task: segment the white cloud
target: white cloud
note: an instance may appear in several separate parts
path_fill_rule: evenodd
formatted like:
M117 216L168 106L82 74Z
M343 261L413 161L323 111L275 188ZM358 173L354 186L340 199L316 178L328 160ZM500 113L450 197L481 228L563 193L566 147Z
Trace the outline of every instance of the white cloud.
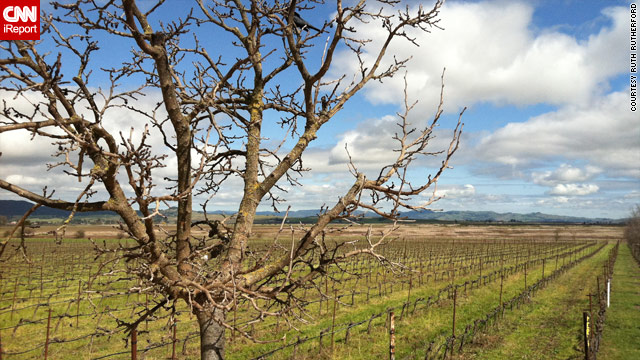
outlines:
M55 157L51 155L57 151L58 145L52 144L60 140L33 135L24 129L0 133L0 177L11 183L41 194L43 186L48 186L49 191L56 190L55 198L73 200L81 193L88 182L86 177L80 184L76 177L64 174L62 170L76 172L65 166L58 166L50 169L46 166L62 162L64 157ZM115 139L118 144L122 141L120 134L127 140L131 139L134 146L138 146L146 125L149 126L150 135L145 139L153 155L164 155L167 151L162 136L158 130L151 126L148 118L130 110L119 107L111 107L106 112L101 124ZM25 113L33 113L33 103L43 102L42 96L34 92L29 92L20 97L15 98L6 92L0 92L0 97L6 98L7 104ZM158 92L153 92L128 103L146 114L153 114L157 102L162 98ZM173 173L165 167L153 170L155 186L154 194L169 192L164 188L171 185L162 178L166 176L177 177L174 166ZM93 189L100 192L93 197L101 199L108 196L98 183ZM118 178L125 190L129 191L124 169ZM83 115L90 120L94 118L81 102L76 107L83 110ZM93 165L89 158L85 156L83 171L88 172ZM63 134L62 130L50 126L46 131L55 134ZM71 161L77 161L78 154L73 152L70 156ZM0 196L4 198L12 197L8 192L2 191ZM164 115L160 108L156 113L161 120ZM164 129L170 138L173 133L170 129ZM167 164L173 161L171 157L165 160ZM43 120L37 116L33 120Z
M594 184L559 184L554 186L550 193L551 195L570 196L583 196L593 194L599 191L599 187Z
M476 193L474 185L467 184L463 186L444 186L440 188L436 191L436 196L442 196L448 199L466 198L473 197ZM427 196L431 196L431 194L426 194Z
M310 157L307 153L303 157L314 170L322 169L326 171L344 172L348 171L347 164L351 155L351 160L358 170L365 173L369 178L377 177L383 166L393 164L398 156L399 142L393 138L402 132L398 125L399 117L387 115L379 119L369 119L358 125L356 129L348 131L340 135L336 145L326 153L316 153ZM433 171L439 167L444 157L436 152L448 149L453 131L445 129L435 128L430 136L426 151L431 152L435 155L416 155L409 168L411 174L419 172L426 176L427 171ZM423 128L428 121L418 112L413 112L407 117L411 127L418 129L408 136L406 143L410 143ZM451 125L441 120L440 125ZM308 159L316 160L311 163Z
M482 168L484 175L499 178L502 173L550 188L541 201L537 195L529 197L503 193L497 187L492 194L477 193L474 185L440 186L440 193L448 197L443 203L460 208L527 211L539 200L540 210L546 205L574 209L594 205L586 202L599 197L597 211L611 209L611 202L605 186L597 178L640 178L640 124L628 110L628 92L624 91L602 95L609 90L607 81L626 70L628 58L614 54L628 54L628 8L610 8L602 12L613 23L582 41L552 29L538 31L532 22L533 4L521 1L487 1L475 3L449 2L441 12L443 31L435 29L429 34L409 33L418 38L420 48L399 40L389 51L399 58L413 56L407 67L411 100L419 99L412 121L418 126L434 113L439 97L441 71L446 66L445 106L450 111L480 103L527 105L543 103L557 105L557 110L529 119L518 119L490 134L478 134L478 146L466 138L452 161L458 167L463 159ZM282 195L300 209L313 208L323 203L332 204L353 183L347 165L346 144L358 169L376 176L382 164L392 162L396 118L381 114L379 119L360 124L356 129L339 135L335 147L311 148L303 155L304 164L314 171L300 180L305 185ZM52 160L50 140L31 140L27 131L0 136L0 176L39 192L44 182L58 185L61 190L55 195L69 199L79 192L77 179L63 175L58 168L43 176L45 163ZM402 100L404 81L401 76L381 83L371 83L364 91L372 102L399 104ZM126 137L132 124L137 128L133 140L138 139L145 119L121 109L111 109L104 125L110 131L123 131ZM234 208L241 197L242 185L240 179L232 178L210 204L211 208ZM165 192L163 176L175 177L175 156L165 160L169 167L154 171L158 184L154 194ZM450 131L438 130L429 150L436 151L448 147ZM379 23L359 26L359 31L374 39L373 49L383 34ZM422 177L434 165L439 165L441 158L434 157L430 161L415 162ZM353 72L354 60L343 54L334 60L346 72ZM140 105L144 111L151 112L159 98L157 94L142 98ZM161 136L152 128L151 144L154 151L164 148ZM639 190L626 191L624 207L637 200ZM3 191L1 197L14 196ZM200 196L194 203L202 202L205 198ZM460 184L475 181L465 178Z
M626 57L613 55L627 53L627 9L623 7L604 9L601 14L612 22L584 40L550 29L538 30L532 22L533 5L525 2L486 1L475 3L447 3L441 14L443 31L435 30L428 34L415 34L421 47L417 48L402 42L395 44L390 51L399 56L414 56L407 68L410 98L422 100L415 109L418 114L433 114L439 96L441 71L446 66L444 100L448 111L457 111L461 107L489 101L497 106L508 104L527 106L537 104L556 105L558 109L529 119L517 118L492 133L484 132L468 133L453 161L455 165L472 165L474 174L503 179L520 179L548 187L555 205L578 206L574 196L601 193L603 188L596 180L640 178L640 124L628 109L628 89L607 94L610 90L608 81L627 70ZM389 156L390 143L384 141L382 135L394 134L393 121L380 121L364 125L344 135L332 153L334 164L345 160L343 141L347 141L357 165L373 167L376 162ZM366 88L368 99L375 103L401 103L404 84L402 76L380 83L371 84ZM384 37L381 26L372 23L363 26L368 36L375 40ZM354 63L345 56L343 72L350 72ZM492 200L482 201L487 206ZM580 206L589 206L583 200Z
M612 177L631 177L640 178L640 124L636 119L636 115L627 109L628 97L625 92L615 92L599 100L583 106L569 106L530 119L521 123L510 123L491 134L483 137L474 151L477 157L486 161L509 167L523 167L538 166L542 163L561 160L565 162L586 161L592 166L581 170L566 165L553 173L537 173L534 178L541 182L582 181L587 179L601 171Z
M556 206L562 204L568 204L570 199L568 197L564 196L555 196L557 197L541 199L537 201L536 204L542 206Z
M569 164L563 164L553 171L535 172L532 173L532 178L534 183L547 186L553 186L560 183L582 182L590 180L595 176L602 173L602 169L589 165L583 168L575 167Z
M328 160L330 164L348 163L350 154L352 160L359 168L366 169L371 167L379 169L383 163L393 163L397 155L392 150L397 147L397 143L392 138L394 129L398 120L392 116L385 116L380 119L373 119L367 120L356 129L342 134L340 139L335 146L330 151Z
M36 164L43 164L49 162L54 162L55 159L51 155L55 148L51 144L53 140L41 137L32 138L32 135L26 131L10 131L12 132L0 134L0 151L2 155L0 158L0 164L6 165L17 165L26 166ZM1 169L0 174L5 173Z
M582 41L565 34L553 31L535 32L532 22L533 5L523 2L487 1L475 3L457 2L445 4L440 14L442 30L434 30L429 33L409 31L409 36L417 38L420 48L403 41L392 43L390 50L398 58L414 57L407 67L410 94L419 94L420 99L427 99L420 107L423 111L432 112L440 93L440 75L446 66L445 106L451 111L480 102L523 105L542 103L562 105L567 104L585 104L601 93L608 78L625 71L627 66L625 56L611 56L616 53L623 54L627 52L627 10L623 7L606 9L603 14L612 20L612 25ZM405 82L400 75L383 83L373 83L367 86L367 95L373 103L400 103ZM357 27L373 40L372 50L378 48L385 34L380 24L371 22ZM336 73L353 73L357 62L344 54L340 62L344 67ZM373 62L373 53L365 53L365 63Z
M39 177L35 177L17 174L13 174L8 176L7 176L5 180L10 183L16 184L20 184L20 186L35 185L47 185L51 181L50 177L43 176Z

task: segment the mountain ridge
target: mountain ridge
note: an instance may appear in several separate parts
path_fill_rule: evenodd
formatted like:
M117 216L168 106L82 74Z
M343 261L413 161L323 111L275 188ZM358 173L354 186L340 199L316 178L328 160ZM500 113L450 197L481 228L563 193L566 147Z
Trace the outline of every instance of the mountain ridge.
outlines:
M547 214L539 212L525 213L527 214L510 212L500 213L492 211L437 211L425 210L423 211L409 211L405 213L401 213L401 217L408 220L444 222L507 222L552 223L610 223L614 224L623 223L625 219L594 218ZM33 203L22 200L0 200L0 216L6 216L9 220L19 218L32 207ZM63 218L69 215L67 211L41 206L31 217ZM314 218L321 211L308 209L304 210L290 211L288 215L289 220L300 220ZM107 211L87 213L76 213L75 217L80 218L85 217L118 216L114 212ZM285 215L284 210L278 213L273 211L258 211L256 215L267 218L280 219ZM381 219L377 214L360 212L364 218L370 220ZM175 207L161 211L170 218L175 216ZM216 210L207 212L212 215L231 214L231 211ZM197 214L202 214L202 211L193 211ZM256 222L262 222L258 218Z

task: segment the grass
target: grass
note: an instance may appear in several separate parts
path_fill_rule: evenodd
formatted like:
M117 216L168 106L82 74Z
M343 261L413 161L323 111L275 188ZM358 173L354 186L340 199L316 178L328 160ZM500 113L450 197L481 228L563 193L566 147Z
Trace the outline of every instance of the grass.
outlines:
M51 322L51 339L68 340L92 334L96 336L65 343L53 341L49 348L50 359L81 358L86 359L129 350L125 346L126 335L121 331L110 335L98 336L102 330L115 330L115 319L102 311L109 308L120 319L131 322L135 312L145 307L145 294L122 294L136 282L119 272L99 277L89 286L88 279L99 270L89 242L78 239L66 239L63 245L57 246L47 239L27 239L27 246L34 265L28 265L19 256L0 263L0 329L4 354L41 346L45 337L47 312L51 306L53 316L64 316ZM425 273L442 273L452 266L456 268L455 283L460 284L478 278L478 267L471 269L469 273L462 271L463 266L477 265L482 257L482 275L500 269L500 253L507 253L505 268L543 251L548 256L578 245L569 243L557 243L545 233L540 232L540 238L527 236L518 228L497 238L492 234L479 233L489 229L480 229L463 228L470 233L458 238L427 237L406 242L394 242L384 253L393 258L408 260L407 265L420 270L424 259ZM392 278L366 258L347 264L350 272L376 275L357 279L347 276L338 287L342 302L350 305L352 291L356 291L354 306L339 305L336 314L336 328L365 319L376 313L384 313L390 307L401 307L408 297L408 278ZM413 355L423 358L425 348L429 341L442 342L451 332L451 300L443 300L426 309L423 302L413 314L400 319L400 310L396 311L396 319L398 359ZM345 330L335 334L335 357L329 352L330 336L324 335L322 352L318 348L318 338L297 348L295 359L370 359L374 356L386 356L388 336L385 315L373 320L370 334L365 324L351 330L349 343L345 345ZM286 331L282 322L276 328L274 318L256 325L255 334L262 339L275 339L287 334L287 343L292 343L297 337L314 336L331 326L333 300L323 301L321 314L317 302L309 305L304 316L311 323L293 322L301 331ZM500 286L500 279L478 289L469 289L467 294L458 293L457 321L456 334L462 333L465 326L497 306ZM182 354L183 340L198 329L185 304L177 303L178 358L197 358L199 338L190 338L186 346L186 354ZM170 343L169 311L162 311L162 318L141 326L138 338L138 349L157 343ZM232 342L228 342L228 359L248 359L280 346L283 342L267 345L256 344L238 337ZM449 279L425 279L419 283L414 272L411 300L432 296L449 283ZM524 275L522 270L505 278L503 301L513 297L524 289ZM379 280L385 286L393 284L393 292L379 296L377 288L372 289L368 303L363 288L376 285ZM168 345L139 356L146 359L166 359L172 348ZM541 265L528 268L527 283L532 284L542 276ZM41 347L26 354L8 357L12 359L36 358L43 353ZM81 285L81 296L79 326L75 326L79 280ZM424 228L410 227L407 232L451 230L443 227ZM291 358L291 351L280 351L272 359ZM553 271L555 263L547 260L546 275ZM304 299L317 300L318 294L310 291ZM590 238L591 232L577 235L577 239ZM238 311L239 324L248 316ZM119 241L111 238L106 245L115 246ZM16 296L15 315L10 309ZM153 295L149 293L149 306L153 305ZM538 234L539 229L531 229L531 234ZM112 358L125 358L129 355L119 355ZM430 264L432 249L434 268ZM448 262L452 257L456 259L454 264ZM86 229L87 236L94 230ZM35 307L30 304L48 304ZM45 287L41 295L41 283ZM330 287L328 295L334 294ZM122 293L115 296L104 295Z
M87 240L68 239L60 246L53 244L52 240L28 239L27 245L33 265L28 265L19 254L10 259L3 258L0 264L0 332L2 339L2 350L8 359L27 359L42 358L44 351L44 341L46 337L48 310L51 309L49 359L89 359L112 353L129 350L123 346L127 337L121 329L109 335L109 331L116 329L116 321L110 315L117 315L121 320L129 321L134 317L133 312L145 307L145 294L102 296L106 293L122 293L130 284L127 280L112 281L107 277L98 277L88 289L87 279L99 269ZM141 325L138 348L143 349L150 343L170 342L171 331L167 326L168 320L164 318ZM177 338L183 340L196 329L195 321L190 321L188 313L183 311L178 316ZM146 353L144 359L163 359L171 351L170 345ZM199 342L191 339L186 348L189 357L196 357ZM79 283L81 300L79 308L77 301ZM149 303L153 305L154 296L150 294ZM79 316L76 325L76 312ZM114 278L122 275L115 273ZM10 355L21 352L25 354ZM179 350L183 350L180 342Z
M587 293L595 293L596 283L595 277L600 274L603 262L606 260L609 246L557 279L548 287L540 291L532 298L530 303L513 312L505 313L504 319L487 335L479 337L476 345L470 347L462 357L466 359L578 359L584 357L582 346L582 313L589 305Z
M640 359L640 268L631 255L629 248L625 245L621 245L615 267L611 287L611 305L607 312L604 331L598 358L606 360L615 360Z
M452 322L452 300L444 300L426 309L419 307L413 315L399 319L400 311L396 309L396 353L398 358L405 358L411 356L423 357L429 342L434 341L437 347L451 334ZM319 347L319 343L317 339L300 346L294 358L291 351L284 351L274 354L273 359L314 359L325 358L357 360L371 359L375 355L384 355L388 352L386 318L383 316L373 321L372 331L368 334L366 324L351 330L349 343L345 345L345 332L337 333L333 358L329 349L329 336L323 338L323 352ZM456 333L461 334L466 326L495 308L499 303L500 281L496 280L478 289L469 289L468 294L460 293L457 301L456 326ZM390 307L398 307L407 299L407 291L396 291L390 296L372 301L368 304L346 309L336 317L336 325L369 318L373 314L383 312ZM524 289L524 271L505 277L503 287L503 302L516 296ZM233 359L252 358L275 346L256 346L249 348L239 348L233 352ZM447 283L441 283L436 287L430 285L412 290L412 299L425 298L434 294L440 288L444 287ZM314 326L306 327L303 333L317 334L331 325L329 315ZM527 284L531 285L542 277L542 265L530 267L527 272ZM554 264L547 262L545 274L548 276L553 270ZM458 278L455 282L459 284L476 277L472 276ZM606 252L604 248L599 254ZM587 251L592 251L596 248L591 248Z

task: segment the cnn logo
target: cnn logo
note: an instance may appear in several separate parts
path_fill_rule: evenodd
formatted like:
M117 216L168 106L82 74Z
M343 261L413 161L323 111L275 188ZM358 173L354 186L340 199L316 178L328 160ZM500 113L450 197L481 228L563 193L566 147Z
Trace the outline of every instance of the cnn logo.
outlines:
M40 40L40 4L39 0L16 0L6 1L0 2L0 8L2 16L0 18L0 40Z

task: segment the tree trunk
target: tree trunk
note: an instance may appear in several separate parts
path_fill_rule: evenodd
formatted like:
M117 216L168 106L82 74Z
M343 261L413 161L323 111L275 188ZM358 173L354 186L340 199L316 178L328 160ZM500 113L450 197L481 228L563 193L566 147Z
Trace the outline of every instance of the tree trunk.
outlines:
M211 312L196 312L196 314L200 329L201 353L201 360L223 360L225 357L225 329L218 321L224 321L225 314L224 314L223 310L217 308Z

